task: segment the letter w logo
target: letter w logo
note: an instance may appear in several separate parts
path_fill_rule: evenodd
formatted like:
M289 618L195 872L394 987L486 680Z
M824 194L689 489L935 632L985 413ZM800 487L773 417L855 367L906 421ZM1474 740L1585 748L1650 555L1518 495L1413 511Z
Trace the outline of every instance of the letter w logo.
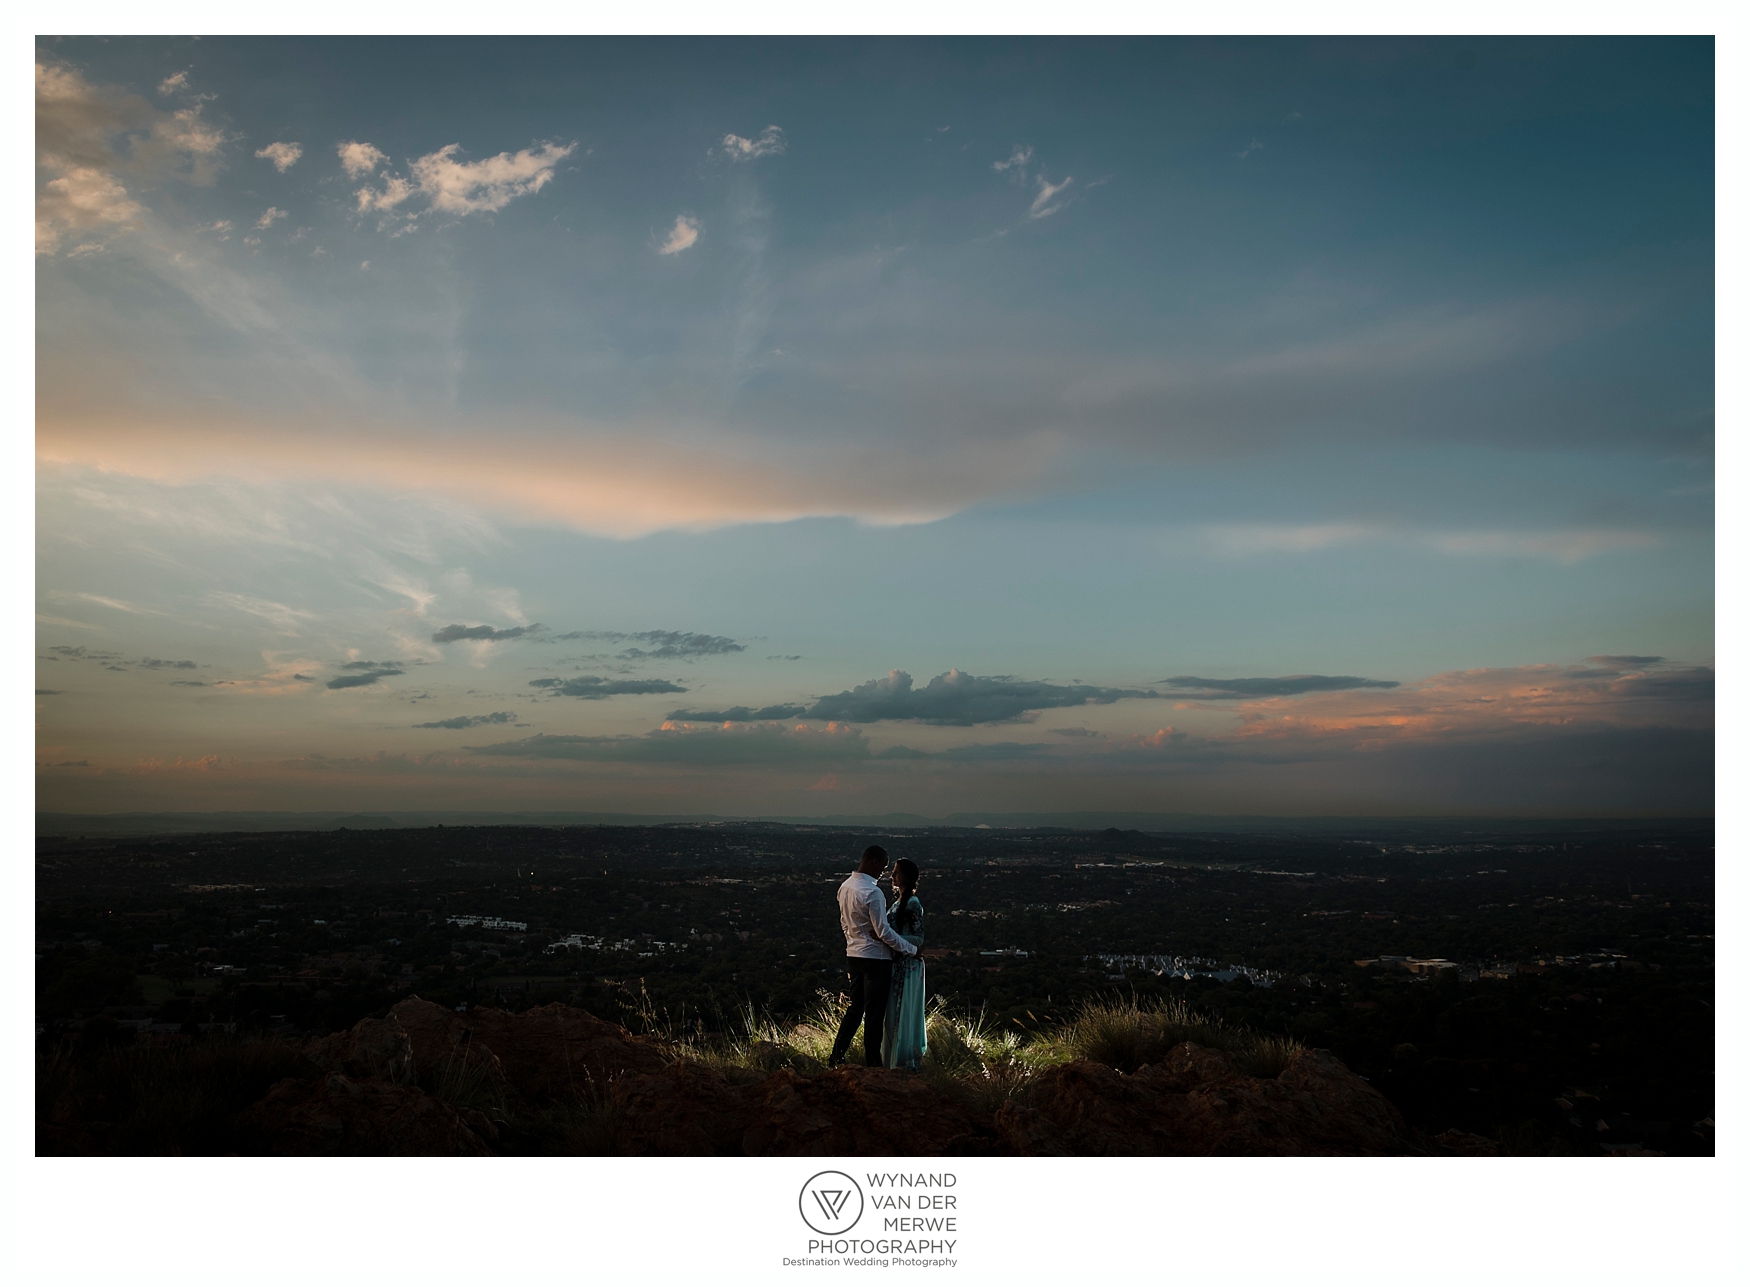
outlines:
M836 1189L832 1190L816 1189L813 1194L829 1222L836 1221L844 1208L849 1195L849 1190Z

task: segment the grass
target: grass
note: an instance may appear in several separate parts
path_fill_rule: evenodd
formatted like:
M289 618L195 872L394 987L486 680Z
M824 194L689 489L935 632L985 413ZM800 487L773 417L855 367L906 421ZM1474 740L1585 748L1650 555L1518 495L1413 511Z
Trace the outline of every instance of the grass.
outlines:
M1291 1038L1258 1034L1192 1010L1184 1001L1176 999L1145 1005L1132 998L1095 998L1085 1003L1071 1022L1042 1038L1044 1047L1061 1058L1084 1058L1129 1073L1162 1060L1178 1045L1188 1042L1226 1053L1243 1073L1273 1079L1285 1068L1300 1044Z
M70 1039L38 1048L37 1115L45 1126L38 1150L127 1154L208 1154L249 1151L250 1145L234 1127L235 1117L284 1077L313 1078L319 1071L290 1043L217 1036L175 1044L124 1043L119 1033ZM1291 1038L1261 1035L1193 1011L1181 1002L1142 1004L1135 997L1091 999L1066 1023L1037 1034L998 1030L983 1014L959 1015L934 1002L927 1018L928 1047L920 1075L938 1092L984 1121L1051 1067L1082 1057L1132 1074L1187 1041L1225 1052L1246 1074L1274 1078L1300 1048ZM780 1019L749 1004L708 1026L701 1014L659 1012L644 993L627 1016L627 1026L661 1040L670 1058L697 1061L738 1084L754 1083L784 1067L805 1076L824 1072L847 1001L825 989L801 1017ZM609 1156L620 1152L624 1117L607 1084L588 1083L566 1099L530 1105L511 1095L493 1058L460 1045L423 1082L427 1090L458 1108L478 1109L499 1127L504 1152ZM406 1082L412 1071L402 1067L378 1070L385 1079Z

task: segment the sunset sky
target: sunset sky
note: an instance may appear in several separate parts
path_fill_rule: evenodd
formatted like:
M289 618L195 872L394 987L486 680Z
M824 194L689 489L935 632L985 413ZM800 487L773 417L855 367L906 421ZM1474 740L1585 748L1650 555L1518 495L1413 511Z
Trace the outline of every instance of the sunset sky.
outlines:
M1094 811L1230 814L1665 814L1710 812L1713 798L1713 45L1710 40L942 40L48 39L37 44L37 804L44 811L522 809L745 815Z

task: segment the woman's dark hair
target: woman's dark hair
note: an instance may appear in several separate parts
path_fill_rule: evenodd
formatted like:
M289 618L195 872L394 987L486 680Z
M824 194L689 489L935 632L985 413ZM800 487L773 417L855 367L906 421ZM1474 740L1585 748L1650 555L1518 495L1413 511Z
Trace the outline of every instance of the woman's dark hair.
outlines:
M895 862L893 870L893 882L895 889L895 909L899 923L903 927L907 920L907 904L915 892L919 881L919 870L915 862L907 858L901 858ZM903 928L899 932L906 932Z

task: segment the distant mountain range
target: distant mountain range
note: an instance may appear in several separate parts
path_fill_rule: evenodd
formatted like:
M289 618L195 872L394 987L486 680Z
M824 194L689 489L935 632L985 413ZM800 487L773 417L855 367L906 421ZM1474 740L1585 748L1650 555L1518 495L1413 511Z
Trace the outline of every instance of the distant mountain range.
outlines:
M1712 830L1713 818L1660 818L1570 819L1461 817L1305 817L1124 812L1013 813L956 813L936 818L915 814L729 817L715 814L657 815L562 811L392 811L370 812L310 811L232 811L226 812L75 814L39 812L36 817L38 836L128 836L158 834L412 828L440 826L626 826L777 825L885 830L929 828L1052 829L1091 831L1114 829L1152 832L1357 833L1400 840L1433 832L1510 832L1520 836L1587 831L1632 832L1655 826Z

